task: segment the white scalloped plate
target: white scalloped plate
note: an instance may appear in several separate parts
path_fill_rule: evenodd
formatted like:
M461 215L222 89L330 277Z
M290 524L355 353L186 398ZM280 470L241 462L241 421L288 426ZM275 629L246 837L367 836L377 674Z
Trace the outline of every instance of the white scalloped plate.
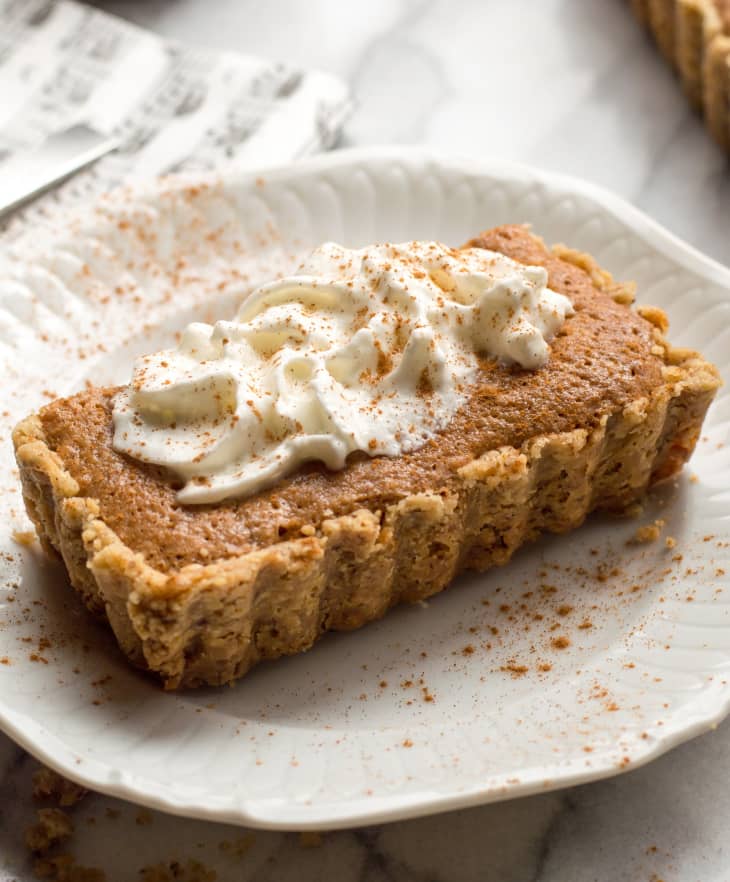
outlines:
M354 246L381 239L437 238L456 245L482 228L506 222L530 222L543 237L590 251L619 277L637 280L640 300L668 310L674 342L699 348L726 373L730 364L730 272L683 244L627 204L586 184L523 167L439 157L422 152L389 149L339 153L252 177L170 179L145 188L117 192L63 229L35 231L0 251L0 356L3 372L0 631L0 726L24 747L60 772L95 789L178 814L271 828L332 828L425 814L587 781L636 766L716 724L730 709L730 437L730 394L723 392L708 417L706 433L685 476L657 497L641 521L594 519L573 535L547 538L518 554L509 566L480 577L465 577L427 605L403 608L359 632L328 636L309 654L262 666L231 688L169 695L124 662L108 633L81 609L59 568L34 546L18 546L10 532L28 530L9 449L9 426L55 394L73 392L85 382L123 381L135 354L168 344L174 331L192 318L226 315L251 285L292 264L304 250L328 238ZM675 544L626 545L636 527L660 516Z

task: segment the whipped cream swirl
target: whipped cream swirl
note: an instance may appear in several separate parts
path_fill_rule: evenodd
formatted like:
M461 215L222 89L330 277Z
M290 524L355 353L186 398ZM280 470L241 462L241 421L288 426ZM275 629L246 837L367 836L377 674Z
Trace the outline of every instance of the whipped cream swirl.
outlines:
M203 504L252 494L277 482L307 460L319 460L331 469L342 469L350 452L362 451L371 456L396 456L416 449L445 427L463 402L479 370L478 355L533 370L546 364L550 341L573 310L568 298L549 289L545 268L521 265L501 254L482 249L455 250L433 242L382 244L353 251L329 242L314 251L293 275L260 287L244 300L234 321L188 325L177 348L138 359L131 383L114 401L114 448L137 459L169 468L185 483L177 498L184 504Z

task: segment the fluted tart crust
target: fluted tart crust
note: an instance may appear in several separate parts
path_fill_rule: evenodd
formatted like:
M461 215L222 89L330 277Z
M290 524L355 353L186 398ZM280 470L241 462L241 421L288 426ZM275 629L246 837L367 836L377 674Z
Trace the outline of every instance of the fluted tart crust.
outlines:
M663 54L678 71L684 90L693 106L703 114L707 127L721 146L730 151L730 0L631 0L631 5L639 20L648 26Z

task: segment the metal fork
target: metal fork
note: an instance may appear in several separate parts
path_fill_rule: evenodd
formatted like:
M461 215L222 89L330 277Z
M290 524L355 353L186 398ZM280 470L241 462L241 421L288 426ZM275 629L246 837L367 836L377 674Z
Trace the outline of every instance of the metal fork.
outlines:
M117 147L119 142L117 138L102 134L86 124L76 124L66 129L53 133L35 150L15 155L0 167L0 220L24 203L37 196L91 164Z

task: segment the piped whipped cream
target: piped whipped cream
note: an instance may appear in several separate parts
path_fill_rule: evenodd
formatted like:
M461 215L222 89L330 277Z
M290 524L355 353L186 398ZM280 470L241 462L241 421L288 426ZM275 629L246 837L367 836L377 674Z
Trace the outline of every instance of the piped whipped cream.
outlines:
M177 497L183 504L203 504L252 494L277 482L306 461L319 460L331 469L342 469L350 452L362 451L371 456L398 456L421 446L447 425L464 401L479 369L479 356L534 370L546 364L550 342L573 310L569 299L547 287L547 273L543 267L522 265L501 254L482 249L455 250L431 241L379 245L354 251L330 242L315 250L293 275L260 287L244 300L234 321L189 324L177 348L138 359L131 382L114 400L114 448L139 460L168 467L185 483Z

